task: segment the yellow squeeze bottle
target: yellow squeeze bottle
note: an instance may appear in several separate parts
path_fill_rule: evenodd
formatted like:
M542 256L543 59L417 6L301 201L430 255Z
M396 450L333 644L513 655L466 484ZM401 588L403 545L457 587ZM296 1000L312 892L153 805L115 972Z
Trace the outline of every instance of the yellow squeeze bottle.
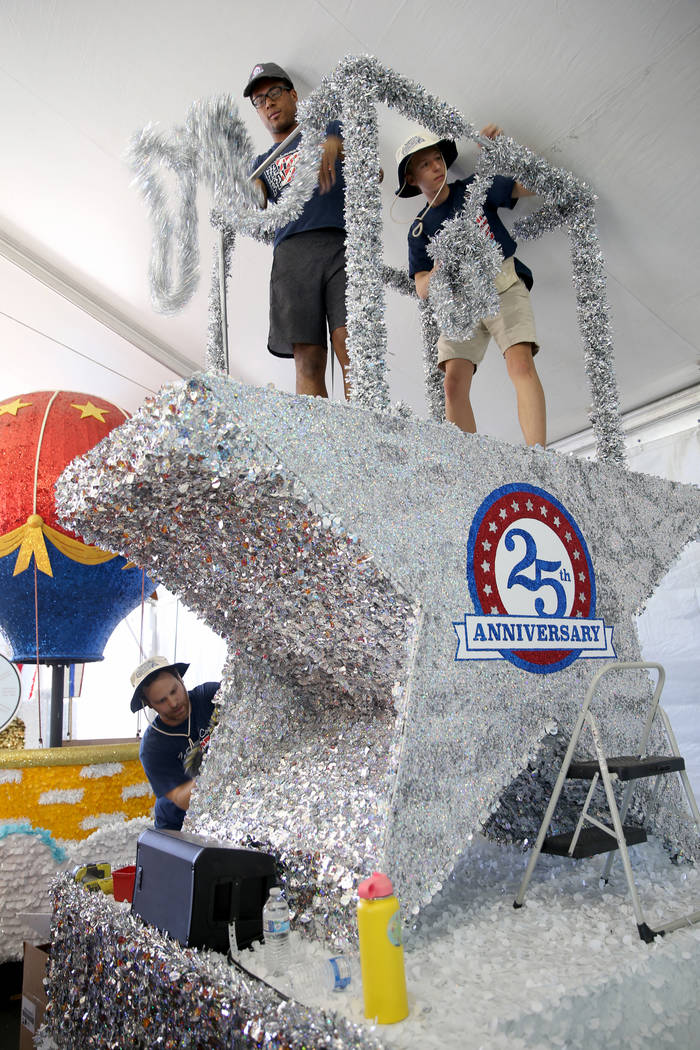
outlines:
M398 900L394 895L391 881L386 875L376 872L371 877L361 882L358 888L359 899L357 913L365 1017L374 1019L381 1024L390 1024L404 1019L408 1014L408 1006L404 967L401 920Z

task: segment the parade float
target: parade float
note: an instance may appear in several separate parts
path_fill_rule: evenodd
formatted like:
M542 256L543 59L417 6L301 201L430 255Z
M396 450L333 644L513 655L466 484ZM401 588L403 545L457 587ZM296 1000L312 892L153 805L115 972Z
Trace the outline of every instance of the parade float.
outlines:
M231 99L194 104L184 126L167 133L151 127L135 138L131 154L156 226L152 287L159 306L175 310L190 295L198 274L196 192L200 181L211 186L221 247L215 259L207 371L163 390L97 448L70 465L56 485L60 515L67 526L139 563L185 601L230 644L215 727L185 828L224 843L255 846L275 856L298 929L314 944L354 943L355 886L372 869L389 871L405 915L410 1017L382 1031L362 1018L353 999L308 1004L232 967L217 953L180 946L139 919L65 882L56 888L46 1045L357 1047L590 1045L590 1031L602 1029L608 1046L680 1045L696 1028L693 988L700 974L697 926L646 945L636 937L623 884L599 890L599 864L555 859L544 865L522 910L511 907L566 744L600 661L639 662L634 617L698 527L698 491L625 469L604 277L591 188L506 138L484 143L475 187L461 215L434 242L442 277L422 314L431 420L419 420L389 402L385 367L384 284L410 293L409 278L382 265L376 108L386 103L440 137L478 137L462 114L371 58L345 59L299 109L304 132L296 177L281 205L259 213L247 181L252 151ZM437 330L463 335L494 306L491 279L500 261L476 222L489 176L510 173L543 198L543 206L516 229L520 238L567 230L597 448L595 463L464 434L444 421L432 347ZM331 118L343 120L347 190L348 310L351 402L347 405L246 387L226 375L225 278L237 235L264 236L295 215L315 181L319 146ZM669 779L647 820L655 841L636 865L642 896L691 912L698 831L675 779ZM632 754L653 692L646 672L634 668L624 683L608 675L597 699L608 747ZM163 165L178 181L178 206L170 208L160 175ZM572 819L573 803L563 808L562 826Z

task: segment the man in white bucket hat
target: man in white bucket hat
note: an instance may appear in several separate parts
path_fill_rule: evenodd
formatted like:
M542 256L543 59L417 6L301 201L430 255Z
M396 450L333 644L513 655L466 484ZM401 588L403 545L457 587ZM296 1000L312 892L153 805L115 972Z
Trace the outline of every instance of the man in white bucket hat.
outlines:
M195 775L201 763L201 757L209 737L209 725L214 708L213 698L219 688L220 682L206 682L188 692L182 680L190 664L169 662L164 656L153 656L142 662L130 676L133 693L130 704L132 712L149 709L155 711L155 718L149 722L140 747L140 759L147 777L156 797L155 812L155 828L180 830L189 805Z
M515 257L516 243L498 216L498 208L512 209L520 197L532 194L514 179L496 175L487 194L480 226L483 232L497 241L504 255L504 265L495 282L501 308L496 316L482 319L470 339L463 341L447 339L442 333L438 341L438 366L444 373L446 418L468 433L476 433L476 424L470 400L471 382L491 337L495 339L504 354L507 371L516 391L519 422L526 445L546 444L546 410L544 394L533 360L539 348L529 294L534 279L528 267ZM410 275L415 281L417 294L423 299L428 297L431 279L437 268L428 254L428 245L444 223L462 211L467 190L475 176L447 183L447 170L456 159L457 150L453 141L417 133L406 140L396 153L399 186L395 196L408 197L423 193L428 204L411 224L408 237ZM502 132L494 123L481 130L481 136L493 138Z

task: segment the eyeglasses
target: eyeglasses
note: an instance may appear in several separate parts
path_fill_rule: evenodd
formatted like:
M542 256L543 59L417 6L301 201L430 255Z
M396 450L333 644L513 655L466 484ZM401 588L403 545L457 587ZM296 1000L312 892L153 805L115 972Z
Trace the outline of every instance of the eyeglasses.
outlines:
M252 105L256 110L262 107L268 99L274 102L280 97L283 92L292 90L291 88L284 86L278 85L269 89L267 92L258 94L251 98Z

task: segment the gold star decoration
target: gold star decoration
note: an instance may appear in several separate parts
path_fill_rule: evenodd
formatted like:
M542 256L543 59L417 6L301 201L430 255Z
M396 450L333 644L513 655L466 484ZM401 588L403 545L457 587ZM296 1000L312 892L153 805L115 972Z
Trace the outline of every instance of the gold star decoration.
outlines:
M100 422L105 423L104 415L109 413L109 410L103 408L99 408L92 404L92 402L88 400L85 404L71 404L72 407L81 411L81 419L94 418Z
M20 397L18 397L12 402L0 405L0 416L7 414L12 415L16 417L19 409L26 407L30 407L31 403L22 402Z

